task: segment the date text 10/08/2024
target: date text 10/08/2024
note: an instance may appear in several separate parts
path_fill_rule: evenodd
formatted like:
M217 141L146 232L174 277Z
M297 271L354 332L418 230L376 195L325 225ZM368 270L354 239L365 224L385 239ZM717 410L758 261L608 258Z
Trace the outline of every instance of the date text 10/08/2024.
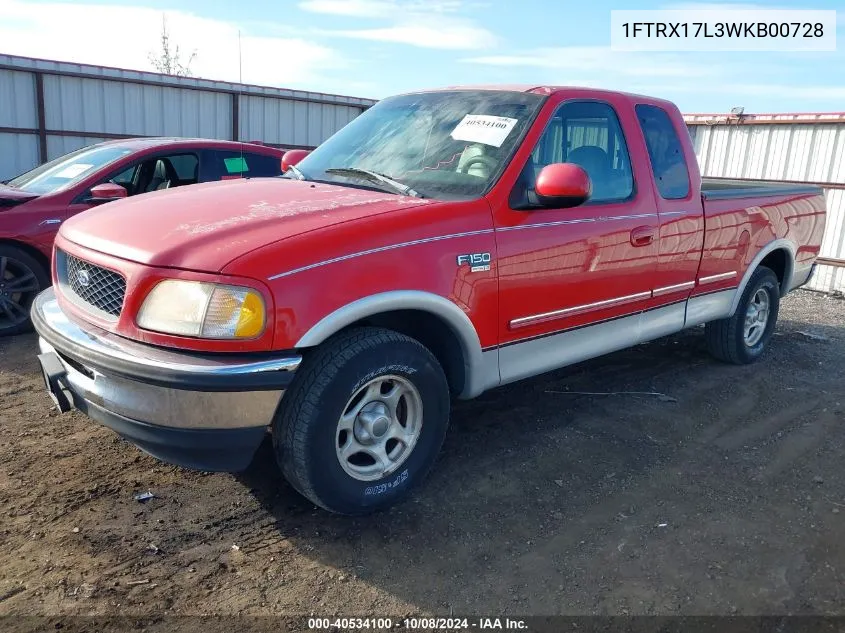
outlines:
M390 618L328 618L310 617L308 621L308 628L312 630L386 630L398 629L423 631L434 630L458 631L463 630L527 630L527 624L523 619L494 617L464 618L412 617L395 621Z

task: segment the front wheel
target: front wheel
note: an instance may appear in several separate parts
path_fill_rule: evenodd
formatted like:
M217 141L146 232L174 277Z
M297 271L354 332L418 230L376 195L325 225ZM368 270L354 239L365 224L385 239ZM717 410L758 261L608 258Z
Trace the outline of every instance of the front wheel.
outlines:
M736 364L748 364L757 360L763 353L768 342L773 334L779 311L780 292L778 278L770 268L760 267L752 275L732 317L707 323L705 333L708 349L712 355L721 360Z
M50 285L49 273L38 260L27 252L15 246L4 244L0 246L0 336L19 334L31 330L31 324L29 315L32 304L39 292Z
M343 514L363 514L390 506L407 496L412 487L423 479L435 461L448 427L450 401L448 385L442 368L432 353L416 340L389 330L374 328L357 328L333 337L306 357L293 384L284 397L273 423L273 444L277 460L286 478L305 497L327 510Z

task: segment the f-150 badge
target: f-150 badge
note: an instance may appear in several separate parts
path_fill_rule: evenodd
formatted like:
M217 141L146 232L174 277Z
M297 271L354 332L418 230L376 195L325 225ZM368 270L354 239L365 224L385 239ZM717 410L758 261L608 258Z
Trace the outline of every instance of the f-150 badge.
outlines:
M470 272L481 272L490 270L491 255L488 251L483 253L476 253L457 255L457 266L470 265Z

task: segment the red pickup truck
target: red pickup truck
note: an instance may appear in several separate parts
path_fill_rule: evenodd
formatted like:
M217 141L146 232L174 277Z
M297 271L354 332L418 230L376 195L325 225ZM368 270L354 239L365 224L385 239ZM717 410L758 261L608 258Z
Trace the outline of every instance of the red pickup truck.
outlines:
M473 398L486 390L702 324L710 351L725 362L748 363L758 359L771 338L781 297L810 279L825 225L825 198L815 186L702 182L682 116L670 102L623 93L566 87L483 87L420 92L383 99L307 156L291 155L285 176L199 185L126 200L79 215L61 226L54 251L54 288L39 294L32 311L46 386L62 411L77 407L162 461L205 470L243 470L270 426L278 464L292 485L315 504L339 513L358 514L385 507L404 497L432 466L447 430L451 398Z

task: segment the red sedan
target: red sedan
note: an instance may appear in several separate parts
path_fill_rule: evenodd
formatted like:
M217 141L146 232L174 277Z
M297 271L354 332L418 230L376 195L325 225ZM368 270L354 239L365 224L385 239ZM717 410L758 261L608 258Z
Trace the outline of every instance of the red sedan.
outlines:
M50 284L50 257L54 239L62 222L73 215L112 200L173 187L232 178L277 176L281 174L281 150L256 144L212 140L164 138L141 138L106 142L86 147L51 161L0 185L0 336L17 333L30 329L29 312L34 297Z

